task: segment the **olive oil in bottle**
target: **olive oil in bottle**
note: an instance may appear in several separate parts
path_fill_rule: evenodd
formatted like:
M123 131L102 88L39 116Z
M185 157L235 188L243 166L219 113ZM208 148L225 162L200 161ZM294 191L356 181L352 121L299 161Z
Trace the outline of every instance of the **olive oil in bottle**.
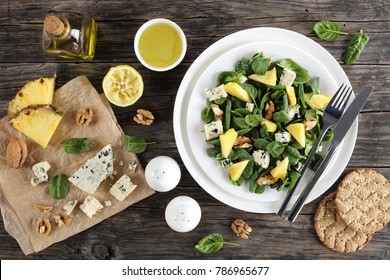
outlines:
M43 35L42 40L42 47L45 52L59 56L59 57L75 59L92 60L94 56L95 52L97 25L94 19L90 17L87 17L77 13L59 12L50 11L47 14L44 21Z

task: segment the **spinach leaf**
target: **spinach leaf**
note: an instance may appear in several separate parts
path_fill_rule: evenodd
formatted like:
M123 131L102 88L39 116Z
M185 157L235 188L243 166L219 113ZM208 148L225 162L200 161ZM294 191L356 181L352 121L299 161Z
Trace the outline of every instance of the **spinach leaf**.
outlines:
M78 154L84 152L86 152L90 150L92 144L92 140L91 140L88 138L67 138L69 139L65 139L61 145L63 148L64 146L64 151L69 154Z
M289 115L284 111L280 111L273 113L272 118L276 123L287 123L292 120L291 119Z
M257 107L257 103L256 100L257 100L259 95L259 91L256 88L256 87L250 84L243 84L241 85L244 90L246 90L252 99L256 107Z
M235 64L235 71L238 72L245 74L243 75L248 75L252 74L252 71L250 65L250 60L246 58L243 58Z
M286 145L283 153L285 158L286 155L287 156L288 156L290 165L294 165L298 163L298 161L302 158L300 152L295 148L289 145L287 145L287 147Z
M225 84L229 82L239 82L239 78L243 75L240 73L239 73L232 71L224 71L219 74L217 78L217 85Z
M255 138L257 139L252 139L254 147L261 150L266 150L267 145L271 143L270 142L262 138Z
M245 116L245 120L248 125L252 127L255 127L260 125L260 121L262 120L262 116L261 115L249 114Z
M152 144L156 144L156 142L146 142L146 140L140 137L136 136L125 135L124 138L124 145L125 149L129 152L136 153L141 153L145 151L148 145Z
M235 246L241 246L237 243L229 242L224 241L223 236L217 233L212 233L202 238L195 247L196 251L207 254L208 253L214 253L219 251L224 245Z
M58 174L50 179L50 183L49 188L50 194L53 198L57 200L62 199L65 197L68 192L68 178L66 175L62 174Z
M260 185L257 183L257 179L259 176L258 172L254 172L251 177L249 181L249 191L252 193L260 194L264 193L265 189L265 185Z
M344 54L344 63L347 64L351 64L355 62L360 56L367 43L368 43L369 39L368 35L364 34L362 30L360 30L352 39L349 43L346 51Z
M224 118L225 122L224 121L225 127L225 131L226 131L230 128L231 122L231 116L232 102L229 100L226 105L225 110Z
M260 75L264 75L267 71L270 63L270 59L262 56L257 56L251 60L251 67L254 73Z
M286 68L296 73L296 77L294 81L295 84L301 84L306 83L310 80L310 76L307 70L298 64L298 63L291 59L287 58L286 58L277 62L277 65L282 68Z
M305 91L308 92L316 93L320 93L320 78L318 77L317 77L310 79L305 85Z
M276 158L283 153L284 149L285 149L285 145L283 143L276 141L274 141L267 145L266 150L270 153L272 157Z
M288 178L290 179L288 184L287 187L289 189L290 189L294 186L301 175L299 172L292 170L288 172Z
M319 21L321 22L317 22L314 26L313 29L318 38L319 38L326 41L333 41L337 39L340 35L346 35L349 33L340 31L340 27L337 23L333 22L325 21Z
M207 107L206 107L202 110L201 114L201 118L204 123L209 123L214 120L214 114L210 106Z
M210 157L215 158L220 152L221 154L221 148L219 147L212 147L214 148L209 148L205 151L207 151L207 155Z

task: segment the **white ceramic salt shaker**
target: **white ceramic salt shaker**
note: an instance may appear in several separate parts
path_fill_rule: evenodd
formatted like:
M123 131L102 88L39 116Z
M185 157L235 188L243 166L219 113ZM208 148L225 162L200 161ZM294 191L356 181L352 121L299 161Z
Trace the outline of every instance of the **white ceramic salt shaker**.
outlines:
M145 169L145 177L147 182L150 187L159 192L166 192L171 190L177 186L180 180L181 176L181 172L179 164L172 158L167 156L159 156L152 159L147 165Z
M193 198L186 196L178 196L170 201L167 206L165 212L165 218L167 223L169 227L175 231L184 233L192 230L199 224L201 217L201 209L198 203Z

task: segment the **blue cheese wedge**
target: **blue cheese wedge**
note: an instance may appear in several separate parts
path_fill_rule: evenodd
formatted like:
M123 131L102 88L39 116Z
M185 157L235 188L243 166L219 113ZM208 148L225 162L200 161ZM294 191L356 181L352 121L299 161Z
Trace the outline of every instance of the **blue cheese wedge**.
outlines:
M71 200L67 202L63 207L63 209L68 216L72 213L78 202L78 200Z
M94 197L90 195L88 195L85 200L79 207L89 218L91 218L99 211L103 208L103 205Z
M214 121L205 125L204 124L204 129L206 137L206 141L211 140L216 138L223 133L223 127L221 119L216 121Z
M264 150L257 150L253 152L252 156L255 163L265 169L269 167L270 161L270 153Z
M211 89L205 89L204 92L205 96L209 99L209 101L217 100L223 97L227 97L227 93L224 89L224 85L221 85L217 87L210 90Z
M252 103L246 103L246 109L251 112L253 112L254 109L254 105L256 104Z
M90 194L96 193L95 192L101 183L101 182L114 173L113 162L113 158L112 149L110 143L99 152L99 153L89 160L71 176L69 177L69 181L82 190Z
M31 183L33 186L37 186L39 184L43 182L47 182L49 177L47 173L49 169L50 171L51 166L50 165L47 161L44 161L33 165L32 169L35 176L31 179Z
M289 143L291 140L291 134L288 132L278 132L280 133L275 133L275 141L277 141L283 143Z
M132 192L134 191L137 186L133 184L129 176L125 174L111 187L109 192L114 196L117 200L122 201Z
M296 73L295 72L290 70L286 68L284 68L280 79L280 85L290 86L291 87L296 77Z

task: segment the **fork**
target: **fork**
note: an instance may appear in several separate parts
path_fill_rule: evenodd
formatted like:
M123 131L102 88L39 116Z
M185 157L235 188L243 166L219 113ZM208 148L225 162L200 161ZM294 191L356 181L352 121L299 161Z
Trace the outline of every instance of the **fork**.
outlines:
M342 84L333 96L326 107L323 114L322 121L323 127L319 136L311 150L304 165L301 170L301 175L298 179L294 185L288 192L285 198L276 214L281 217L283 217L285 213L289 203L292 197L298 186L301 179L310 165L313 158L316 153L321 142L326 133L330 128L334 127L340 118L343 113L345 109L349 99L352 93L352 90L349 86Z

